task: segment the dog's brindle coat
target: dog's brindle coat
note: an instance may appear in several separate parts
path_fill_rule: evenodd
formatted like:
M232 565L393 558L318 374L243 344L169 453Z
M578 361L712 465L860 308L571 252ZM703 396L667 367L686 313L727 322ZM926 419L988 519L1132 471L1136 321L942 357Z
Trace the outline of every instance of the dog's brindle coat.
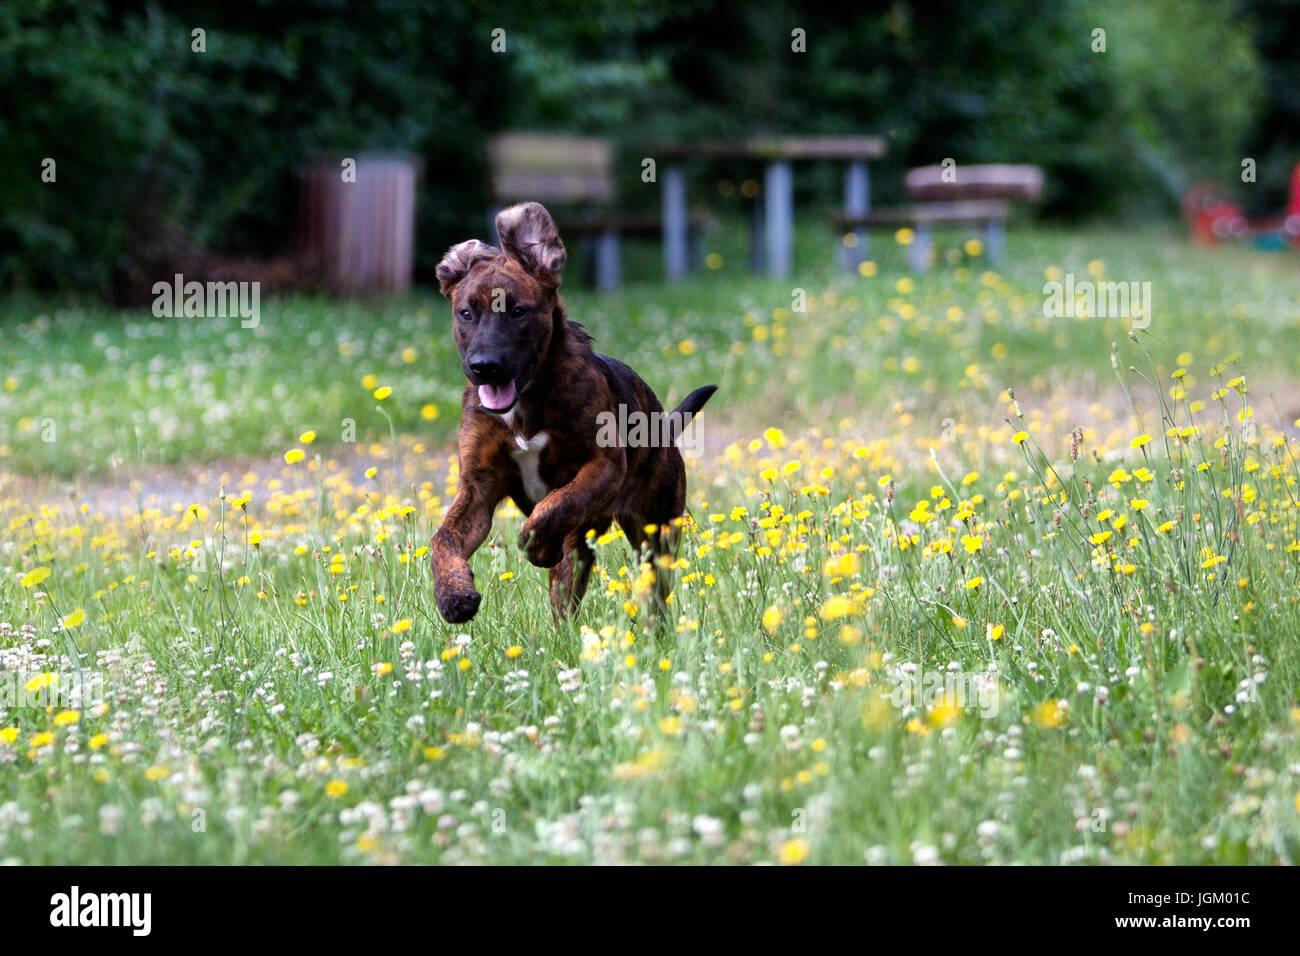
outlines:
M527 203L501 211L495 222L502 249L472 239L452 247L435 270L443 293L451 302L455 337L468 383L463 396L459 435L460 487L431 543L436 604L446 621L457 624L473 618L481 601L467 560L487 537L496 505L508 494L527 517L518 541L532 564L550 569L550 600L557 617L575 608L586 590L593 560L586 533L601 534L616 519L635 551L648 546L657 577L657 599L665 599L670 578L658 558L675 550L678 529L673 522L685 509L685 468L677 447L601 447L597 442L599 413L617 413L619 405L653 416L664 411L654 393L628 365L593 352L586 329L568 320L557 289L567 256L552 217L540 203ZM675 411L674 440L716 388L710 385L692 392Z

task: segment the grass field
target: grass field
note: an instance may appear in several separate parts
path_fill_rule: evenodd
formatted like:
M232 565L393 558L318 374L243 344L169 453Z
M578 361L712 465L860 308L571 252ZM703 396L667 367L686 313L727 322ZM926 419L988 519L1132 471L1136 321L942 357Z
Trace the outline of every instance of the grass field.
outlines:
M739 229L715 238L713 268L674 288L643 282L611 296L568 290L569 313L672 403L698 384L720 384L698 427L705 454L691 465L690 510L666 627L646 627L646 578L619 537L598 540L599 573L577 618L557 627L545 599L545 577L513 545L521 517L507 506L473 562L485 602L470 625L448 627L434 609L426 545L457 485L453 438L462 383L443 301L429 294L376 302L265 302L257 329L230 319L175 320L16 300L0 306L0 860L30 863L628 862L833 863L1292 863L1300 854L1300 529L1297 522L1300 272L1293 256L1195 250L1164 234L1013 232L1008 266L996 271L952 236L949 262L922 277L907 274L897 242L876 236L871 267L854 276L833 272L825 236L802 234L799 277L779 283L746 275ZM1131 336L1124 318L1045 318L1043 282L1061 275L1152 282L1154 321Z

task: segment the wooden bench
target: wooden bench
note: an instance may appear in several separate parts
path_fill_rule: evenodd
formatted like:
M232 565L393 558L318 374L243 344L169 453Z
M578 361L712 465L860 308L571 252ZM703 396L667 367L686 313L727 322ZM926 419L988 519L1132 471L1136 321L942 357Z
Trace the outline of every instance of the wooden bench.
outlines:
M751 263L755 271L784 278L792 272L794 247L793 162L833 162L845 164L844 180L845 214L864 215L870 210L868 162L886 155L887 141L881 136L759 136L738 140L699 140L658 146L652 154L665 160L662 188L663 219L665 224L665 276L669 282L679 279L686 270L686 161L732 159L763 163L765 167L761 195L753 200L751 220ZM866 251L866 232L855 246L843 245L842 251L846 267L853 269Z
M621 237L657 239L664 233L659 216L630 214L616 209L613 146L607 139L519 132L500 134L489 141L488 150L495 207L490 214L493 223L498 210L516 202L537 201L548 205L563 237L577 236L586 265L586 279L600 289L613 289L621 283ZM690 223L692 248L698 249L698 234L705 224L697 218Z
M909 266L916 271L928 270L935 227L949 225L974 225L979 229L989 261L1001 262L1005 249L1005 224L1013 201L1038 201L1042 196L1043 176L1040 167L1025 165L973 165L945 167L936 165L912 169L905 176L905 190L914 203L904 206L881 208L859 216L841 215L834 217L835 226L842 232L883 227L915 226L916 235L908 251Z

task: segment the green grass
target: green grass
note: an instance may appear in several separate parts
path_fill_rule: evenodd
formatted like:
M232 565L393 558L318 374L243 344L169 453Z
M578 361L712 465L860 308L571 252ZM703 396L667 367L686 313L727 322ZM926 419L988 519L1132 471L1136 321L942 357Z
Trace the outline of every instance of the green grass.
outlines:
M642 283L606 296L579 288L565 290L571 317L589 326L598 349L630 361L667 402L708 381L722 386L711 413L744 430L774 422L819 424L827 414L882 409L895 402L933 406L944 418L971 388L986 400L1008 385L1041 392L1062 381L1084 384L1110 379L1109 350L1127 328L1121 320L1054 320L1042 315L1044 269L1051 264L1085 279L1089 262L1101 261L1108 279L1151 281L1157 308L1152 330L1168 347L1159 360L1167 368L1175 353L1191 347L1200 358L1237 351L1255 374L1290 380L1300 369L1300 280L1292 258L1232 250L1200 252L1164 234L1012 232L1008 266L994 285L982 281L985 265L979 258L917 278L915 292L901 296L894 286L905 275L901 251L887 234L873 237L881 272L870 280L832 270L832 237L810 228L799 235L803 273L788 282L755 278L743 270L743 231L728 230L715 237L724 264L673 287ZM313 299L264 302L259 328L243 329L238 319L156 319L146 310L115 315L99 307L55 307L18 301L0 305L0 463L23 473L108 474L111 463L188 464L281 451L308 427L337 444L354 421L358 439L385 439L389 429L361 382L369 376L395 390L388 407L399 429L443 444L453 436L463 384L444 299L426 291L403 299L345 303ZM784 309L783 341L754 342ZM810 312L791 312L796 290L804 290ZM437 420L420 417L429 403L439 408ZM917 309L914 319L899 315L903 303Z
M642 282L612 297L569 291L570 313L670 401L705 381L722 386L700 425L707 455L691 469L691 517L666 626L647 627L642 575L619 537L597 542L601 571L576 619L556 626L545 601L545 578L513 546L520 516L505 507L473 564L485 602L473 623L449 628L434 609L425 548L455 487L453 436L461 381L442 302L431 295L350 305L303 299L264 305L261 327L9 302L0 325L0 860L38 862L782 862L1281 863L1300 856L1299 561L1293 395L1300 289L1293 257L1195 250L1164 234L1013 233L1008 267L990 276L979 258L908 279L891 237L876 237L877 275L847 277L817 264L818 232L802 233L799 278L777 283L744 275L739 232L716 237L723 267L672 288ZM1053 265L1084 278L1095 259L1109 278L1153 282L1156 320L1131 339L1122 320L1043 318L1042 277ZM45 707L3 698L50 672L69 682L78 671L103 680L104 699ZM949 673L970 698L907 691ZM794 288L807 290L808 312L790 311ZM359 442L341 442L344 418L356 421Z

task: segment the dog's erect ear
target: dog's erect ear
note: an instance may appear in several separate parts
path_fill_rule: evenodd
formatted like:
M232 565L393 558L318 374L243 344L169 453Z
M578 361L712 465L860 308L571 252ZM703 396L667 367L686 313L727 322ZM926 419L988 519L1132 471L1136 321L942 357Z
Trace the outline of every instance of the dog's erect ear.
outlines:
M461 281L475 263L483 259L494 258L502 254L501 250L475 239L466 241L453 246L446 254L436 268L435 275L439 281L442 294L450 299L450 294L455 285Z
M516 260L534 277L558 285L561 272L566 262L566 252L553 219L544 206L535 201L511 207L500 212L495 221L498 237L505 253Z

